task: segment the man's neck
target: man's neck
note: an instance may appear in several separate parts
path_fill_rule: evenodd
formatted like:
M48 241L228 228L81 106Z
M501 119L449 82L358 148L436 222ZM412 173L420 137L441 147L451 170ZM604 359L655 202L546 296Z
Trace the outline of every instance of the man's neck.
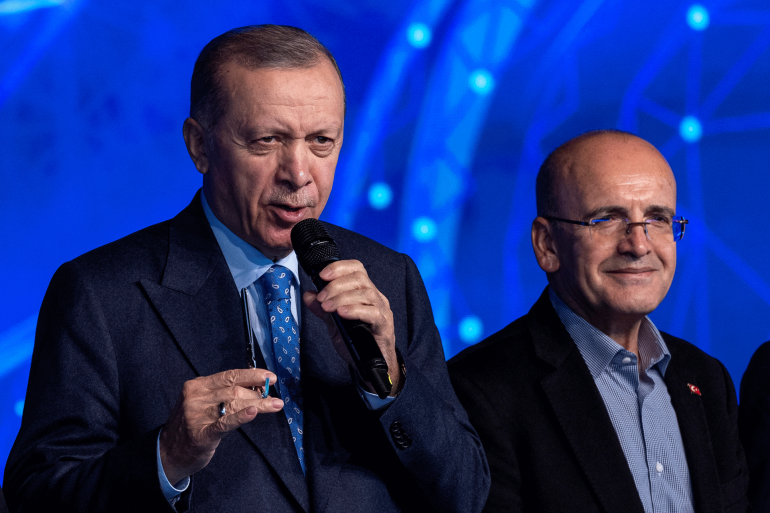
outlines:
M625 349L639 356L638 343L639 331L643 320L646 316L637 314L629 315L625 315L609 314L600 312L594 313L581 308L579 304L566 294L559 294L558 291L554 290L559 298L576 314L606 335Z

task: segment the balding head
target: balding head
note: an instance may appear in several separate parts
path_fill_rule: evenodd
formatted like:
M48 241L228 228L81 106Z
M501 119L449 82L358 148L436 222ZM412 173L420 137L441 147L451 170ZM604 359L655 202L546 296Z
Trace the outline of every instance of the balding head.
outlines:
M635 158L638 152L647 153L654 159L662 162L668 169L668 164L656 148L646 141L631 133L618 130L596 130L585 133L566 142L550 153L541 166L536 179L536 203L538 216L561 216L560 209L565 199L575 195L574 180L589 170L590 163L600 160L616 158ZM671 173L671 182L676 194L676 183ZM633 155L629 154L629 150L633 150Z
M538 216L533 223L532 242L539 265L547 274L549 282L554 291L572 310L609 335L618 324L635 325L647 314L656 308L669 289L676 265L676 245L671 231L676 207L676 184L672 171L664 158L651 144L632 134L616 131L593 131L572 139L552 152L541 167L537 180Z

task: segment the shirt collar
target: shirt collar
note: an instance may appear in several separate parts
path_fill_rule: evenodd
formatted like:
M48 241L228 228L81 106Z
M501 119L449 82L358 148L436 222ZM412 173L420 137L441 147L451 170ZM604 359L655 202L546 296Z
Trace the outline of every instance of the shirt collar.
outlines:
M219 245L223 253L238 290L248 287L257 280L274 264L283 266L291 270L295 280L295 284L299 284L298 261L294 250L287 256L274 262L264 255L254 247L237 236L216 217L208 204L202 190L201 192L201 202L204 212Z
M549 286L549 298L557 314L580 351L592 375L595 379L606 369L619 353L629 353L619 344L571 310L556 294ZM638 346L641 360L645 371L656 365L664 377L671 356L661 334L649 318L645 315L640 327L638 339Z

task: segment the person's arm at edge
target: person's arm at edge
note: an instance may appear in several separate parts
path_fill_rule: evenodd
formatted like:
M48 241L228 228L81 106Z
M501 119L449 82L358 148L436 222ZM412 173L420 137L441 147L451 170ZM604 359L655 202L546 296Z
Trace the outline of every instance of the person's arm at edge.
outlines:
M405 383L399 394L381 415L380 422L393 446L395 453L426 495L440 511L479 512L485 503L490 481L488 465L478 436L470 423L451 386L439 333L435 325L427 293L416 266L408 256L403 255L406 279L405 288L410 338L406 346L400 345L405 367ZM403 432L414 442L408 449L400 449L390 437L390 429L394 422L400 422Z
M738 420L740 438L746 453L747 465L749 469L749 481L748 496L754 508L758 511L770 511L770 436L770 379L766 374L770 366L770 343L765 343L755 352L742 378L740 386L740 400Z
M74 261L61 266L52 279L40 312L22 426L6 465L4 489L11 510L20 513L31 511L174 511L163 496L156 472L156 453L159 428L127 441L120 441L118 432L119 404L117 365L106 320L97 297ZM184 504L179 504L176 511L184 511ZM73 425L83 427L73 431Z

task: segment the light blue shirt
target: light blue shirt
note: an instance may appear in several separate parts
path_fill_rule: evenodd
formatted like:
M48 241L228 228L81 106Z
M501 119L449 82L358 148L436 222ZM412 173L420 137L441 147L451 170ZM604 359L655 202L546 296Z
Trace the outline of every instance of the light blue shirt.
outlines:
M645 511L649 513L669 512L686 513L694 512L690 476L677 419L663 378L671 356L659 331L647 317L643 318L638 337L638 348L641 366L637 362L637 356L624 348L571 310L550 288L550 300L562 322L580 350L604 402L620 442Z
M227 263L238 291L246 290L249 297L249 313L252 329L268 369L275 372L275 366L270 334L269 316L260 278L273 265L281 265L289 269L293 275L290 292L292 314L301 328L300 308L298 308L299 288L299 265L295 252L291 252L288 256L274 262L265 256L257 249L237 236L214 215L201 190L201 202L204 212ZM162 468L158 441L157 455L158 473L164 495L173 506L179 496L189 485L189 477L172 487ZM391 403L396 398L392 397L381 399L376 395L359 388L359 393L369 408L373 410L381 408ZM244 362L247 355L244 350Z

